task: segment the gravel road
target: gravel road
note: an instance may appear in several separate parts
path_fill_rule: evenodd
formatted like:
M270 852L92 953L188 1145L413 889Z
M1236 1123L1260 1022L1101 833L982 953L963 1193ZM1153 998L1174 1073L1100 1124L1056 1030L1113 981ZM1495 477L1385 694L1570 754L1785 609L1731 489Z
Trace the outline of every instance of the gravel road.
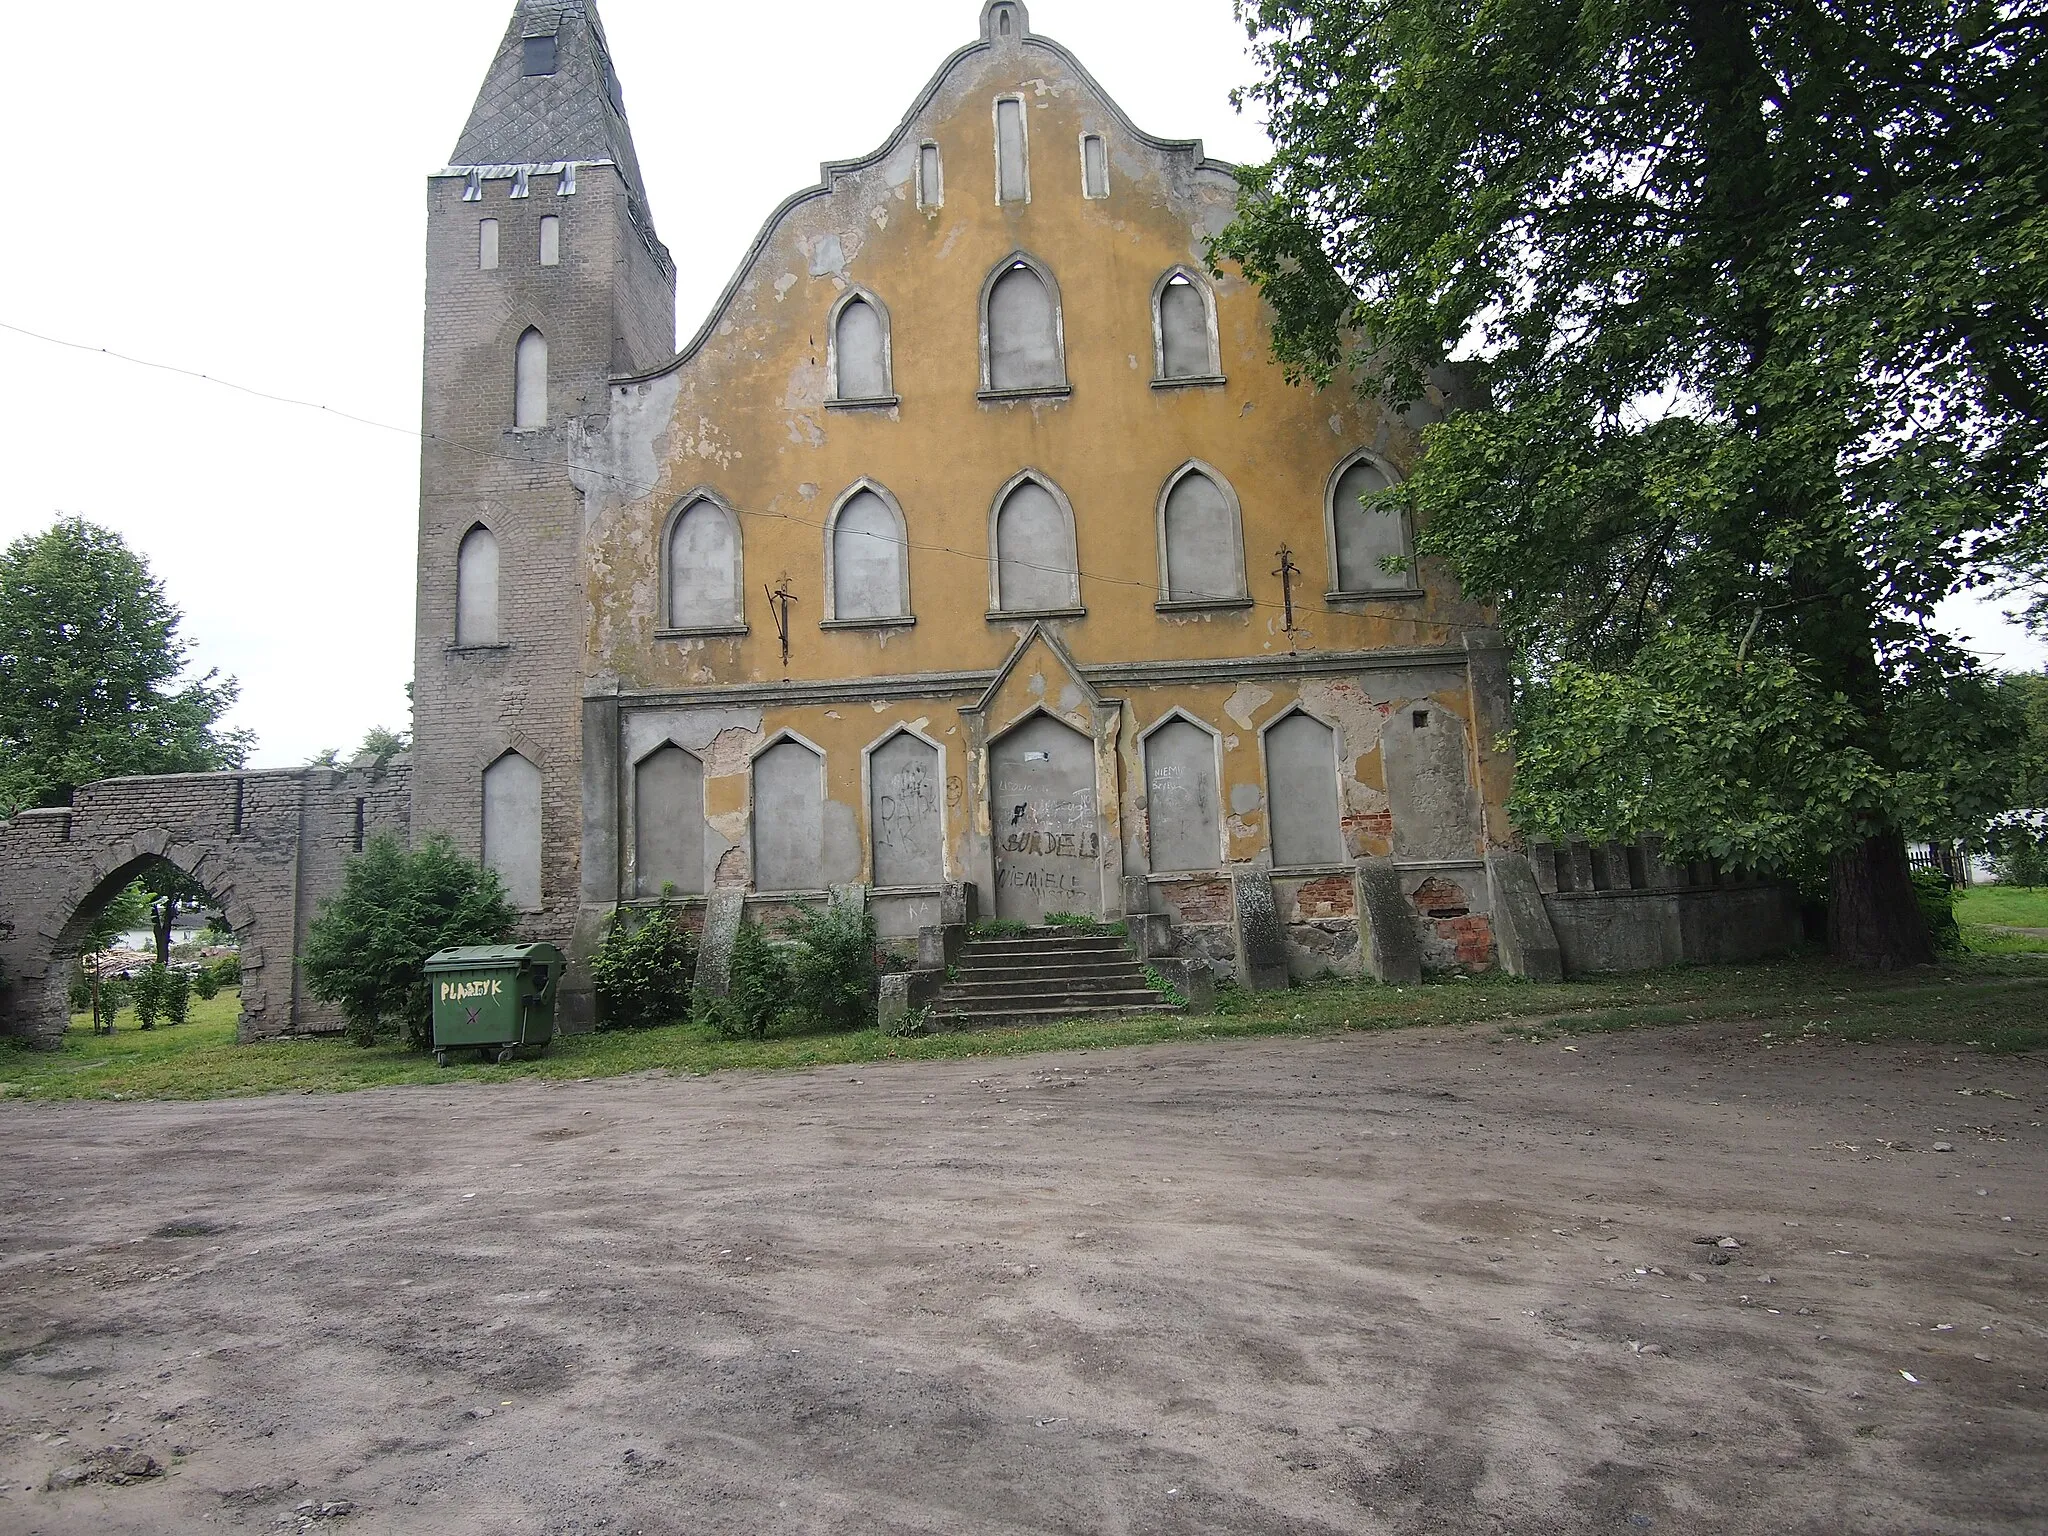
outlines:
M274 1531L485 1533L1333 1533L1392 1532L2041 1533L2048 1518L2048 1060L1779 1039L1718 1027L1520 1044L1479 1032L1260 1041L780 1075L419 1089L209 1103L0 1105L0 1532Z

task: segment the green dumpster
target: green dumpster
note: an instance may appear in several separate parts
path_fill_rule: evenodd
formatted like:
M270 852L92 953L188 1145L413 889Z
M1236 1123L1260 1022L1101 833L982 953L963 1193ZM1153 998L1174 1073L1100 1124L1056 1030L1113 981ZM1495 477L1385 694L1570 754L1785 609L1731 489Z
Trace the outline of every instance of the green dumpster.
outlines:
M432 993L434 1054L437 1064L446 1067L451 1049L473 1048L506 1064L522 1046L545 1047L552 1038L556 997L565 962L559 950L547 944L452 948L436 953L423 967Z

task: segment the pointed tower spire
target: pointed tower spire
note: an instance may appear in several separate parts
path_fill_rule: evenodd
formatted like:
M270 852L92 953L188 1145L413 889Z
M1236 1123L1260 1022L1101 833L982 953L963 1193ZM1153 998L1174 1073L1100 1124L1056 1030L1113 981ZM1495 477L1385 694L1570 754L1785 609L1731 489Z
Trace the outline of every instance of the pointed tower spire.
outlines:
M566 162L615 165L628 189L637 221L651 234L653 221L620 88L594 0L518 0L509 27L452 157L451 168L551 165Z

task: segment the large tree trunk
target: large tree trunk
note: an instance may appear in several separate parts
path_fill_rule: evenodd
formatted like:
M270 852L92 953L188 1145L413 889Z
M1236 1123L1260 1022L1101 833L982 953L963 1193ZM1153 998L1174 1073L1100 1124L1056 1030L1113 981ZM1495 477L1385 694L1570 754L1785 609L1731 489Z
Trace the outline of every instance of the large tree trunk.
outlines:
M1836 853L1832 859L1829 913L1829 941L1832 954L1843 962L1887 970L1904 966L1931 963L1935 957L1931 937L1912 885L1903 836L1894 830L1882 833Z

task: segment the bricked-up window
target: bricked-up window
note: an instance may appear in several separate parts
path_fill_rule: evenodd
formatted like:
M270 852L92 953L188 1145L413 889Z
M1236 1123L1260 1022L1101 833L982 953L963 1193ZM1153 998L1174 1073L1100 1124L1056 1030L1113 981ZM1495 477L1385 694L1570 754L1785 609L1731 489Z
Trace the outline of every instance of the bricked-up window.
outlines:
M921 208L938 208L944 204L943 173L941 152L937 143L927 142L920 146L918 186L918 201Z
M996 135L999 202L1024 202L1030 199L1028 160L1028 130L1023 101L1015 98L1002 98L996 102Z
M764 892L811 891L825 884L821 869L823 858L824 757L803 742L784 737L754 761L752 821L755 889Z
M678 631L729 631L744 628L743 553L738 519L722 504L703 494L690 501L675 518L668 537L667 566L669 628Z
M830 561L830 621L850 623L901 620L910 618L907 535L899 510L878 486L860 485L843 497L829 520L828 553Z
M554 35L523 38L523 72L526 77L550 76L556 73L558 65L557 39Z
M886 400L893 396L887 318L879 304L855 292L841 301L833 322L831 340L833 397L840 401Z
M1060 302L1049 271L1033 260L1020 255L1011 258L993 274L984 292L982 326L984 349L984 391L994 393L1025 391L1064 391L1067 387Z
M1048 484L1031 475L1021 476L1000 498L991 535L997 556L992 608L1002 612L1062 612L1079 608L1080 599L1076 537L1071 507Z
M1247 597L1238 502L1226 482L1203 466L1190 465L1177 472L1163 494L1160 519L1164 597L1168 603L1226 603Z
M490 530L478 524L465 535L458 551L456 637L457 647L491 646L500 643L500 565L498 541Z
M1347 461L1333 478L1329 510L1329 543L1335 594L1401 593L1414 590L1418 581L1411 567L1389 572L1383 562L1392 557L1412 562L1412 548L1407 517L1398 507L1389 510L1363 505L1363 498L1388 490L1395 482L1382 466L1361 454Z
M1273 864L1279 868L1299 868L1337 865L1345 861L1337 771L1337 739L1332 727L1297 709L1267 729L1264 738Z
M1099 135L1089 134L1082 137L1082 158L1084 197L1091 200L1108 198L1109 194L1109 165L1105 138Z
M1156 873L1219 869L1223 861L1221 803L1218 787L1216 737L1184 718L1175 718L1153 730L1144 740L1150 868Z
M1157 376L1161 382L1180 380L1221 382L1212 317L1212 299L1206 286L1184 269L1176 268L1162 279L1154 294L1154 324Z
M479 227L479 268L488 271L498 269L500 262L499 248L500 238L500 225L497 219L483 219Z
M544 428L548 421L548 352L546 339L538 329L530 328L519 338L516 350L514 420L515 430L533 430Z
M560 264L561 241L561 217L553 215L542 216L540 223L540 238L539 261L542 267L553 267Z
M706 888L703 764L696 756L671 743L662 746L636 766L634 779L635 889L641 898L660 896L667 887L686 895L703 893Z
M541 816L542 776L539 767L515 751L498 758L483 774L482 839L485 865L498 872L512 906L523 911L537 911L542 905L541 872Z

